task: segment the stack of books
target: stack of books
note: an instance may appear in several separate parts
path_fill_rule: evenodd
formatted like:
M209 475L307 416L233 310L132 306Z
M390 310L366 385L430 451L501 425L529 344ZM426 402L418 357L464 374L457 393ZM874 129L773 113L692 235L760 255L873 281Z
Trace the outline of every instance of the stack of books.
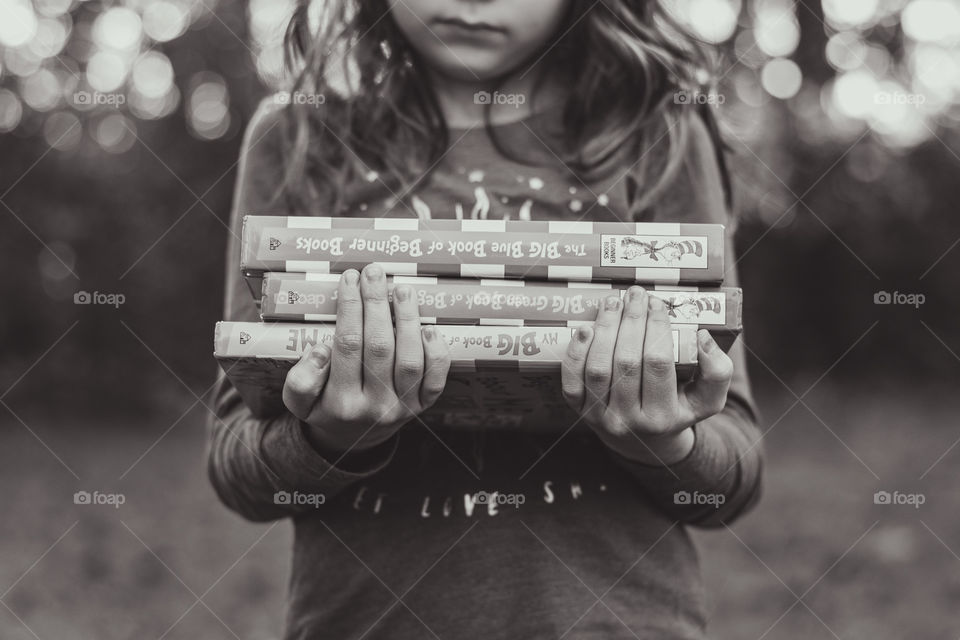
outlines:
M601 301L638 283L665 302L672 322L675 361L679 379L689 379L696 371L698 329L707 328L722 347L728 350L742 329L742 290L722 287L724 271L724 226L712 224L463 220L424 220L413 218L350 218L251 216L244 217L240 266L261 311L262 323L219 322L215 331L215 357L252 412L259 417L271 417L285 410L281 394L286 373L311 346L333 340L339 273L375 262L388 274L388 293L397 284L408 284L415 290L423 324L438 324L451 349L451 369L444 394L421 418L438 426L567 429L576 419L561 395L560 364L578 325L594 322Z

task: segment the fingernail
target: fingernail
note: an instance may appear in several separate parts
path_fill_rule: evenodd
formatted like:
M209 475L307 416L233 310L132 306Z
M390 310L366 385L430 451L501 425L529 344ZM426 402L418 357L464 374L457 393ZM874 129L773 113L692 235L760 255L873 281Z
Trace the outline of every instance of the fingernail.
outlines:
M701 348L706 352L711 352L717 347L716 343L709 331L702 329L698 332L698 340Z
M432 341L435 337L435 328L431 325L429 325L424 327L422 332L424 337L427 341Z
M357 284L359 277L358 271L352 269L345 271L342 277L344 282L349 285L353 285Z
M615 311L619 309L621 304L621 301L619 297L610 296L606 298L605 308L609 311Z
M311 357L316 365L321 368L325 366L329 360L330 356L330 350L324 345L315 345L311 351Z
M369 264L364 270L364 274L367 280L371 282L378 281L383 275L383 269L379 265L375 264Z
M394 295L398 301L402 302L407 301L410 297L410 287L406 285L397 286L394 290Z
M629 298L631 302L640 301L645 293L646 293L644 288L636 286L630 288L629 293Z
M661 299L655 296L649 296L649 309L655 311L661 311L665 309L665 305Z
M586 325L581 325L577 331L577 340L581 343L585 343L589 340L591 332L591 328Z

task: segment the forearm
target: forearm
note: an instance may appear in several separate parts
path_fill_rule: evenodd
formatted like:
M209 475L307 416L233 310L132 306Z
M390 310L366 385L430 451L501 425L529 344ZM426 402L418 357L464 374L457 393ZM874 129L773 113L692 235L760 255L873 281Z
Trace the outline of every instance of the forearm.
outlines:
M315 508L314 503L293 504L277 498L278 492L309 494L328 500L350 485L377 473L389 463L396 445L395 439L359 455L320 453L308 440L302 423L288 412L271 419L256 419L250 412L230 384L221 376L218 385L214 409L208 421L209 440L208 469L210 480L216 492L225 505L249 520L266 521L296 515Z
M640 484L642 489L657 506L670 516L684 523L707 527L728 524L748 510L759 497L761 484L762 450L754 413L749 403L730 397L724 411L695 425L692 430L693 444L684 458L671 462L663 451L651 451L649 458L628 457L611 450L613 456Z

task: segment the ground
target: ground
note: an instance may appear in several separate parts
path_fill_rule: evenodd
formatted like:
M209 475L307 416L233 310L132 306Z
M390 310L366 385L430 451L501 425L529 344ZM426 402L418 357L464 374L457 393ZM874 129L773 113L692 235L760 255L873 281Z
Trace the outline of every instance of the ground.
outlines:
M960 448L947 450L960 436L956 418L959 398L929 389L907 392L900 385L856 391L820 384L802 403L774 383L760 393L766 436L765 494L758 508L731 528L696 533L711 605L712 635L716 639L957 638L960 634L956 605L960 598L960 495L955 491ZM43 409L16 405L19 416L63 460L65 467L19 422L6 415L0 421L0 543L0 634L4 640L95 638L230 639L267 640L279 636L292 530L287 522L271 525L245 523L218 504L204 471L203 409L197 406L176 423L180 409L154 419L113 420L110 424L54 423L41 417ZM126 502L118 507L74 505L73 492L97 489L124 494ZM874 504L874 492L923 493L921 506Z

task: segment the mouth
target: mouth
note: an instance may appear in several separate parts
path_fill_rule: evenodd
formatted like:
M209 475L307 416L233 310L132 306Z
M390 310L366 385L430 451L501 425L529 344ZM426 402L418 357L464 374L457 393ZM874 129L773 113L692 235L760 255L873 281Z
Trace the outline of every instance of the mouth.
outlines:
M433 21L437 24L472 33L495 33L506 34L505 28L495 26L481 21L468 21L461 18L450 17L452 18L437 18Z

